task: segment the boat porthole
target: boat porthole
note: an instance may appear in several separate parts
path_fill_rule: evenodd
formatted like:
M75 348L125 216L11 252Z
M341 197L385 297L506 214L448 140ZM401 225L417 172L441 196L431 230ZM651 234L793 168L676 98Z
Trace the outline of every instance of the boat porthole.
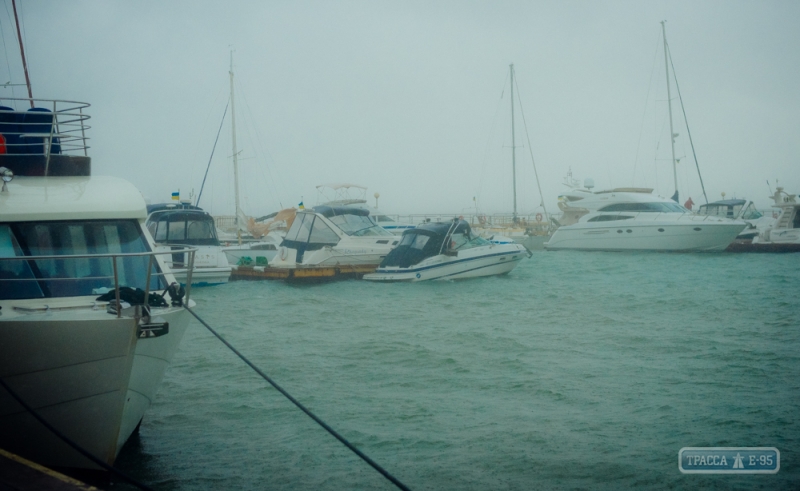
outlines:
M662 228L659 228L658 230L659 232L663 232L666 231Z
M632 230L631 229L627 229L626 232L628 233L632 233Z
M417 279L421 278L421 274L419 273L418 272L415 276L417 277L415 278L419 278Z
M697 227L696 228L695 226L694 231L701 231L701 228Z
M623 230L619 229L621 230L617 230L617 233L623 233Z

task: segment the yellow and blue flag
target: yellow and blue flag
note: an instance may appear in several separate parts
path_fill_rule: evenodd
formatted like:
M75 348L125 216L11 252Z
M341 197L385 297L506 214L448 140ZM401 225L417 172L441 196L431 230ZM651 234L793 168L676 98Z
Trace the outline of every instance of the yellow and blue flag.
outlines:
M298 208L302 210L303 208L304 210L304 204L302 201L298 204Z
M172 198L172 200L180 200L180 193L178 192L173 192L171 196Z

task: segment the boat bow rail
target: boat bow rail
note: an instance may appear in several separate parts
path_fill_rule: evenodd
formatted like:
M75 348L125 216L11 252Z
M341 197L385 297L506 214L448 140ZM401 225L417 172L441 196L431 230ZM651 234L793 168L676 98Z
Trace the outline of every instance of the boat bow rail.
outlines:
M179 250L123 253L0 257L0 302L15 301L26 302L11 306L14 311L21 313L62 310L71 310L79 308L96 308L105 305L120 318L125 308L123 301L134 304L129 298L124 298L126 292L135 292L141 295L141 304L152 306L157 295L156 288L168 292L174 306L188 303L191 281L184 290L169 280L170 269L160 269L157 257L177 253L188 255L190 281L196 248L184 246ZM144 265L144 261L136 258L147 258L146 278L127 277L125 262L137 261ZM103 296L109 297L107 302L87 302L83 304L75 304L74 297ZM55 276L44 276L40 265L50 262L63 274ZM91 268L92 273L84 276L70 275L66 271L77 271ZM31 304L37 300L47 300L47 304ZM133 285L121 284L133 280ZM54 290L61 293L54 294Z
M83 111L91 105L83 102L47 99L9 98L0 98L0 166L5 167L18 176L88 176L91 172L91 161L88 156L87 131L91 127L86 123L91 117Z

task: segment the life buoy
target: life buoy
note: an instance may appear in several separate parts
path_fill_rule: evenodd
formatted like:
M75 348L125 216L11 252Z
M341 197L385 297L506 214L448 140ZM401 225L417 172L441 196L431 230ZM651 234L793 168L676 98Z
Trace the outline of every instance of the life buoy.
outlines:
M543 218L543 215L541 213L537 213L535 217L537 222L541 222Z

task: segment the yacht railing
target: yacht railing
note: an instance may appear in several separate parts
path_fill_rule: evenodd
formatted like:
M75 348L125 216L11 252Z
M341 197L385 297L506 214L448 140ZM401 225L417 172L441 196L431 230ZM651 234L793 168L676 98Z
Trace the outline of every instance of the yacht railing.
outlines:
M113 274L109 275L54 277L36 276L32 274L30 278L0 278L0 285L7 282L16 284L50 282L78 282L112 280L113 288L101 287L93 290L106 290L102 292L93 291L92 295L101 295L110 291L115 291L115 302L117 318L121 316L120 279L118 260L127 258L142 257L148 257L147 269L144 292L144 305L149 305L150 287L157 256L171 255L176 253L188 255L187 281L185 289L184 303L188 303L191 289L192 274L197 247L183 246L169 251L152 251L137 253L81 254L73 255L16 256L6 257L0 257L0 272L4 269L2 265L9 261L24 261L30 266L31 262L42 261L63 261L87 259L111 259ZM164 284L170 285L166 278L168 274L172 274L172 270L159 268L154 276L164 278ZM66 296L21 298L13 300L37 300L45 298L64 298L88 295L79 294ZM42 310L47 310L51 307L45 306ZM12 300L7 298L1 300Z
M81 154L88 157L88 138L85 134L90 127L87 122L91 117L83 111L91 105L83 102L61 100L0 97L0 130L4 151L0 150L0 153L11 154L43 154L48 156L52 154Z

